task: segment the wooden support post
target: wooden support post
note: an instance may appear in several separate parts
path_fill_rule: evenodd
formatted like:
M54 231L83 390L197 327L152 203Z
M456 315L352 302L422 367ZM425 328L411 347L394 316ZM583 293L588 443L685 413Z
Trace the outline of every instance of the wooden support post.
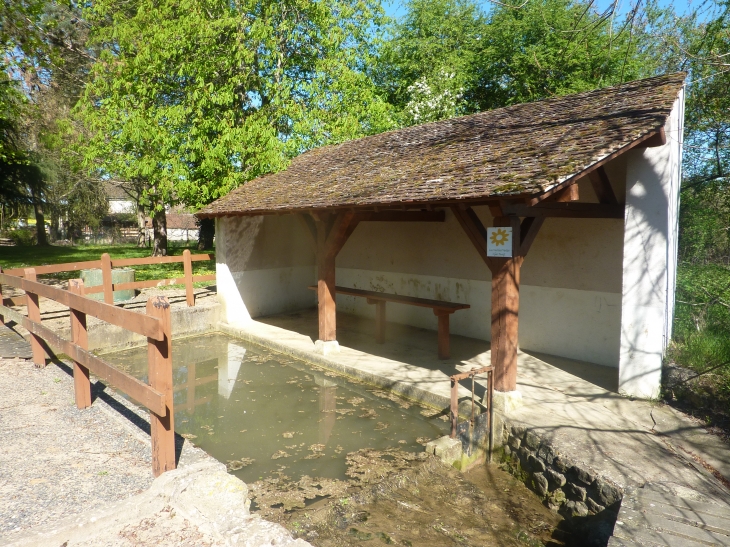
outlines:
M318 277L317 289L318 299L319 341L336 341L335 259L338 253L357 225L354 212L350 211L343 213L339 213L332 219L329 214L320 214L315 220L317 234L317 255Z
M318 253L318 291L317 289L318 298L319 340L326 341L332 341L336 340L336 311L335 288L335 256L329 256L325 253Z
M185 249L183 253L184 276L186 289L186 300L189 307L195 305L195 300L193 284L193 278L191 254L189 250Z
M32 358L35 366L40 368L45 367L45 352L42 346L42 339L35 334L31 334L31 340ZM39 305L39 298L37 294L26 292L27 302L28 318L33 322L41 323L41 317ZM24 277L30 281L36 281L36 273L34 268L28 268L24 270Z
M514 257L509 259L500 259L500 265L492 271L491 332L491 363L494 367L495 381L495 389L499 391L512 391L516 390L517 367L518 325L520 271L523 257Z
M4 305L4 300L2 292L2 286L0 283L0 305ZM4 316L0 314L0 326L4 325ZM0 273L3 273L3 269L0 265Z
M386 306L387 302L383 300L374 300L368 299L367 302L376 306L376 319L375 323L376 327L376 343L381 344L385 343L386 333L385 335L386 327Z
M165 395L166 411L164 416L150 412L153 471L155 477L176 467L175 441L173 407L172 356L170 306L165 297L154 297L147 300L146 313L150 316L157 318L161 321L164 338L161 342L148 337L148 374L150 386Z
M438 318L438 355L439 359L449 359L450 355L450 344L449 321L450 313L443 310L434 309L434 313Z
M78 362L74 361L73 369L75 400L78 409L84 409L90 407L92 403L91 396L91 386L89 373L89 369ZM88 350L88 336L87 329L86 314L80 311L70 308L71 334L71 341L84 350ZM73 279L69 281L69 291L83 296L84 292L84 287L83 280L79 279Z
M104 302L113 305L113 295L112 272L111 259L109 253L104 253L101 257L102 282L104 290Z
M493 260L492 273L491 328L491 363L494 368L495 380L495 389L503 392L516 390L517 367L518 326L520 271L524 256L521 255L522 247L521 235L522 227L518 216L494 218L494 226L511 226L513 235L513 257Z

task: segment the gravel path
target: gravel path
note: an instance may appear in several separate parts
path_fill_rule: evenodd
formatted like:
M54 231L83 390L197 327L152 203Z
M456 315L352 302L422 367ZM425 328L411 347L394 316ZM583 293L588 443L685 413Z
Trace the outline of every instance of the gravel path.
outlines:
M97 384L95 391L96 400L91 408L81 411L76 409L73 397L73 381L68 366L50 364L44 369L35 368L30 361L2 359L0 366L0 536L11 535L42 523L49 523L89 507L126 498L147 489L152 481L150 439L143 429L145 425L126 403L108 388L101 391L102 384ZM136 420L138 426L132 426L129 417Z

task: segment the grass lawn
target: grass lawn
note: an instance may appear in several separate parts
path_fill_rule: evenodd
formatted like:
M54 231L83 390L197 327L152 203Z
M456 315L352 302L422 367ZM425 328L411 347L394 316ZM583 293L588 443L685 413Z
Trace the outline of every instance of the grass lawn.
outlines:
M113 258L139 258L151 256L150 248L140 248L133 244L125 245L90 245L68 246L48 246L44 247L34 246L0 247L0 266L5 269L72 262L98 260L104 252L108 253ZM136 281L180 277L184 275L182 263L134 266ZM215 261L193 262L193 275L215 274ZM46 275L41 277L67 280L80 277L79 270ZM168 255L181 256L186 247L168 246ZM192 254L215 251L199 251L194 247L189 247ZM194 286L208 286L212 282L199 282ZM184 285L177 285L168 288L180 288Z

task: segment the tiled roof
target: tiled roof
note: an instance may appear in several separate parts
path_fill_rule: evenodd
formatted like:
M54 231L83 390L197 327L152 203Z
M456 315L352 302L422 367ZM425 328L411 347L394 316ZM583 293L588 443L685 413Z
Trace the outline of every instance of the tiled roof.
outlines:
M168 212L166 215L166 225L167 229L178 229L197 230L198 228L196 221L195 215L187 213L180 213ZM146 227L152 227L152 219L148 216L145 221Z
M277 211L435 203L445 201L539 194L580 173L599 161L663 127L685 79L684 72L631 82L604 89L523 104L397 130L312 150L295 158L287 169L252 180L197 212L199 217L268 213Z

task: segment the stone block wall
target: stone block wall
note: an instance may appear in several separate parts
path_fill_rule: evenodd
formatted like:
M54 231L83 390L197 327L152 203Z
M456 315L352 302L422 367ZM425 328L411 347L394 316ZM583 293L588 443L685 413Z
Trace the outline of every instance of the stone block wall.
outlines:
M550 443L523 427L516 425L504 427L501 465L504 469L523 480L536 494L542 498L547 506L567 518L595 515L607 509L616 513L624 492L620 487L599 476L591 470L575 463L569 456L558 453Z

